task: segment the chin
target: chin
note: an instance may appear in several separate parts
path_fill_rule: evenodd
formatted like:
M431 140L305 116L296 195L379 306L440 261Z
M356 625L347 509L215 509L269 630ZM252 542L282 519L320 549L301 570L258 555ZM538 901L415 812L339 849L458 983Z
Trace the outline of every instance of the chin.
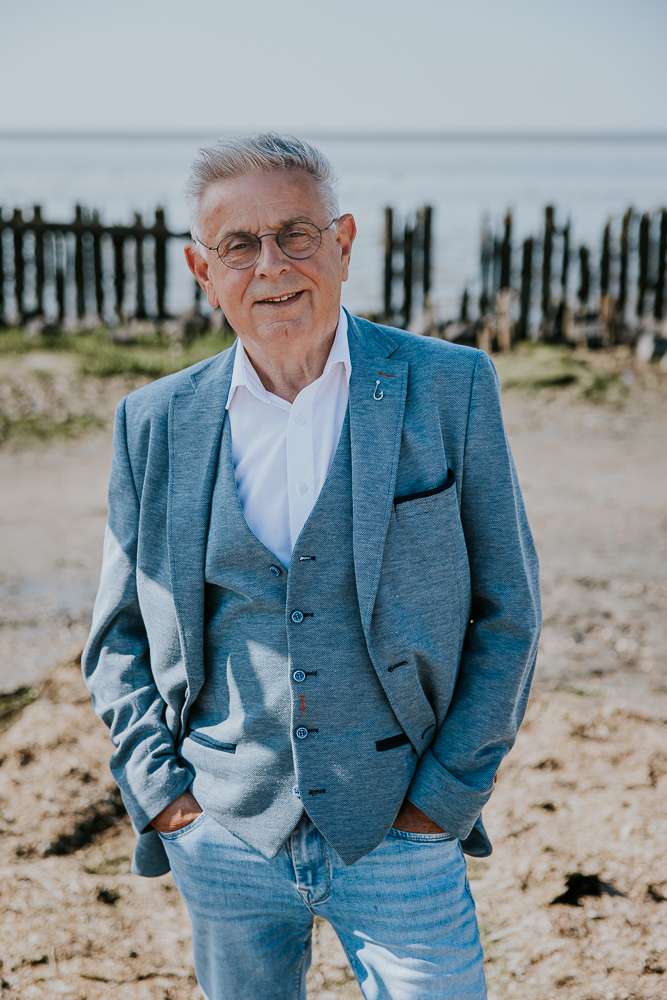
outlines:
M273 320L269 318L257 328L259 333L265 332L267 336L277 337L286 335L292 337L306 336L313 330L314 324L311 315L297 315L293 316L275 317Z

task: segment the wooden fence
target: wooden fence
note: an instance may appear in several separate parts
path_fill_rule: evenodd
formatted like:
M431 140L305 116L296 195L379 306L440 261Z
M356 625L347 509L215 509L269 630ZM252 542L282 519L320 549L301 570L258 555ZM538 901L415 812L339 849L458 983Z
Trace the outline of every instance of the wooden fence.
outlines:
M168 241L188 239L188 233L172 233L167 229L164 211L158 207L152 226L146 227L138 213L130 226L102 225L98 212L87 212L80 206L76 206L74 220L65 224L43 220L40 206L34 206L30 218L25 218L20 209L15 209L10 219L4 218L0 209L0 325L28 322L38 317L56 328L83 323L86 319L94 323L167 318L168 258Z
M432 206L424 206L401 226L397 227L394 210L390 207L385 208L383 304L383 320L406 328L412 320L415 302L415 291L421 295L421 308L428 308L431 287L432 241ZM398 283L401 295L400 305L396 301L396 287Z
M433 316L422 316L419 326L422 331L487 348L509 349L517 340L538 339L553 343L585 341L594 348L633 341L638 330L652 321L659 325L667 316L667 210L639 214L630 209L620 218L607 221L598 248L573 245L570 221L558 225L554 206L546 207L542 233L524 239L518 247L514 241L512 212L507 212L497 232L486 223L481 234L479 292L476 299L467 287L462 293L459 316L437 324ZM379 319L405 327L410 324L419 293L425 309L430 307L432 245L432 208L421 208L397 234L394 210L385 208L384 310ZM395 305L395 283L402 284L402 305Z
M459 316L436 324L432 306L433 209L425 205L400 225L393 208L385 208L383 311L377 318L407 328L420 309L422 331L486 347L508 348L516 341L535 337L552 343L585 340L593 347L632 341L638 329L652 320L659 324L667 315L667 209L641 215L630 209L620 218L607 221L598 248L573 245L570 222L559 224L553 206L546 207L543 231L515 245L512 214L508 210L498 231L485 224L481 235L479 295L463 290ZM168 318L168 243L190 239L188 233L171 233L166 226L164 210L157 208L152 226L145 226L137 213L131 226L103 225L97 212L87 212L77 205L73 221L66 223L45 222L37 205L27 219L18 208L6 219L0 209L0 325L40 320L55 329L100 323L117 324L133 319L160 322ZM195 286L194 311L199 312L200 294Z
M570 220L558 226L554 207L547 206L542 234L524 240L518 249L512 243L512 214L506 214L501 232L494 233L487 225L482 231L480 288L477 327L490 327L510 307L514 311L512 340L534 338L552 342L588 342L590 346L608 346L632 341L639 329L649 324L661 324L666 315L667 227L667 209L641 215L629 208L621 218L607 220L597 249L585 245L573 246ZM466 289L462 295L459 325L469 324L470 297Z

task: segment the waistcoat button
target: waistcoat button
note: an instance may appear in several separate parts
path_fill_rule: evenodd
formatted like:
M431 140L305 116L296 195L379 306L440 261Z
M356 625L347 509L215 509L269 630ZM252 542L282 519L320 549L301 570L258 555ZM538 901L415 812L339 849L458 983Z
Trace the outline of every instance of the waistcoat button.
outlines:
M296 610L291 614L291 618L294 623L301 623L304 618L303 612Z
M275 565L271 565L269 568L270 573L275 577L278 577L282 575L282 571L279 567Z
M295 796L299 798L301 798L299 788L296 784L294 787L293 785L292 791Z
M301 727L296 729L295 734L298 739L305 739L308 735L308 731L305 727Z
M297 670L293 672L292 678L295 682L300 683L304 681L306 676L305 672L301 670Z

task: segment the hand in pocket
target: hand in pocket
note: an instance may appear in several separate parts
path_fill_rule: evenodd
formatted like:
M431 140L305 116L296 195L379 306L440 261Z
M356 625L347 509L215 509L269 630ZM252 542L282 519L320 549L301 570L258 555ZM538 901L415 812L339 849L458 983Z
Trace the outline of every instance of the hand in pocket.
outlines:
M151 821L151 825L160 833L174 833L193 822L203 811L193 794L188 790L183 793L174 800Z

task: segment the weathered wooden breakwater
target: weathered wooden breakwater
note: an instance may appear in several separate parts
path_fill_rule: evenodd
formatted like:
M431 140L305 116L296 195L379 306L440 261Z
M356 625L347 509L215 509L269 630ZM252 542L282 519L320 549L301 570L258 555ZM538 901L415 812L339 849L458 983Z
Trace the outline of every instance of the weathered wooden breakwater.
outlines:
M35 206L27 218L19 208L7 220L0 215L0 325L40 320L56 329L79 325L88 320L91 324L124 322L128 319L161 321L168 318L167 301L168 275L168 242L188 239L190 234L170 232L166 226L164 210L157 208L152 225L146 227L137 213L131 225L103 225L97 212L87 212L77 205L73 220L66 223L49 222L43 218L40 206Z
M436 323L430 302L432 247L432 209L422 207L406 225L403 233L396 231L395 214L386 208L384 290L384 320L409 327L416 301L415 282L422 298L422 312L415 322L417 330L489 349L510 349L518 340L537 339L552 343L586 342L591 348L634 342L641 331L661 334L667 315L667 209L641 214L629 208L621 218L607 220L598 248L573 245L571 221L558 224L554 206L546 207L543 233L524 239L518 247L514 241L512 212L507 212L498 232L485 223L481 234L480 273L475 296L469 287L462 290L459 317ZM391 293L399 280L403 286L403 302L396 307Z
M383 319L403 327L408 327L412 321L415 304L422 309L429 309L432 274L432 250L433 238L432 227L433 209L428 204L417 211L413 218L409 218L397 227L394 208L385 207L384 246ZM397 299L397 290L400 295L400 305ZM418 294L421 298L414 302Z
M509 349L519 340L538 339L553 343L587 342L592 347L634 342L642 330L663 335L667 309L667 209L641 214L629 209L621 218L608 220L597 248L573 244L571 222L559 223L554 207L546 207L543 232L515 242L512 213L508 211L497 231L485 223L481 234L479 278L474 285L462 290L458 317L436 318L433 305L433 208L426 205L401 222L392 208L385 208L383 309L376 319L487 349ZM0 325L33 323L53 330L149 321L158 326L170 317L167 303L169 244L189 240L189 234L169 231L163 210L158 208L150 226L137 214L130 225L103 225L99 215L77 206L71 222L60 223L44 220L39 205L27 214L16 208L8 218L0 212ZM208 320L200 315L200 289L193 283L193 332L205 328Z

